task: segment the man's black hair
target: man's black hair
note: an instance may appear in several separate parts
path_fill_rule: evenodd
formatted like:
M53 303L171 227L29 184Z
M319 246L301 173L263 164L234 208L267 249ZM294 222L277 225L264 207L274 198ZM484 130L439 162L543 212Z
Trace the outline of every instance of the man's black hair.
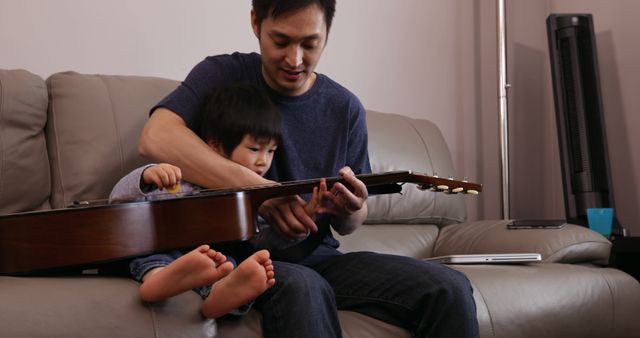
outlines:
M230 156L232 152L240 143L245 135L249 134L257 141L267 143L272 140L279 143L281 139L281 117L280 112L265 92L257 86L246 84L238 84L223 87L213 93L206 102L199 116L199 126L198 135L206 142L212 141L221 145L226 155Z
M329 32L335 12L336 0L252 0L252 6L255 13L258 26L260 26L263 20L269 15L274 19L283 14L305 8L317 3L324 12L324 16L327 29L327 33Z

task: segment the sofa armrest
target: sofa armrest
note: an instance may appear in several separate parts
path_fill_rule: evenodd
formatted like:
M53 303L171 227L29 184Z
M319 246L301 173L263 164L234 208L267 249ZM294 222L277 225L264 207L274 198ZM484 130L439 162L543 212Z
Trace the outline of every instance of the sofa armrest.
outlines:
M611 242L601 235L585 227L569 224L560 229L529 229L513 230L507 229L508 220L483 220L449 225L442 228L434 248L434 256L458 254L507 253L530 252L541 253L544 263L589 263L603 265L608 263L611 246Z

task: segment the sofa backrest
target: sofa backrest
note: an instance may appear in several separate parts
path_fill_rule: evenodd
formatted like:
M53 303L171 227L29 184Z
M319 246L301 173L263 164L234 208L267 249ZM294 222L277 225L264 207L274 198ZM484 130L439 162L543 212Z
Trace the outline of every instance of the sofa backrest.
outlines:
M88 201L107 198L116 182L130 171L146 162L137 152L138 137L148 116L149 109L178 85L177 81L158 78L135 76L89 75L67 72L54 74L47 79L50 100L46 133L51 165L52 183L51 205L55 208L64 207L76 201Z
M47 108L47 91L44 80L40 77L24 70L0 70L0 214L32 210L48 209L50 192L50 171L44 132L44 128L47 120L46 112Z
M438 175L442 177L457 177L448 147L440 130L436 125L426 119L417 119L395 114L377 112L369 110L367 116L367 120L369 135L369 144L370 160L373 172L382 172L398 170L410 170L428 175ZM463 195L452 195L418 190L414 184L404 184L402 194L397 194L374 196L368 201L369 209L368 224L433 224L441 226L446 224L462 222L466 220L466 214Z

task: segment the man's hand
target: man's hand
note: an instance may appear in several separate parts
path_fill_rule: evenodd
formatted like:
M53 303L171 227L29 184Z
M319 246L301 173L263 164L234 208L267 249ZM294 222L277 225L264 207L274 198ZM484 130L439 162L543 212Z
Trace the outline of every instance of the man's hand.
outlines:
M289 196L270 199L264 202L261 206L259 211L262 216L277 232L283 236L291 238L297 238L306 236L310 231L315 232L318 230L314 220L309 216L305 210L305 202L299 195L294 196Z
M325 205L326 203L322 197L327 190L327 184L325 178L321 178L320 181L319 186L313 188L312 196L309 200L304 207L304 209L308 216L313 219L318 215L327 212Z
M366 218L368 211L366 203L368 192L366 185L358 179L349 167L345 167L338 171L340 175L352 189L347 188L344 184L338 183L333 184L331 191L327 189L326 179L321 179L318 187L314 187L313 194L309 202L305 202L300 196L290 196L270 199L263 203L260 209L260 213L265 220L271 224L277 232L286 237L297 238L306 236L311 231L315 233L318 229L313 218L319 214L327 213L333 216L332 225L337 232L344 235L353 232Z
M352 190L340 183L335 183L332 187L330 191L324 191L322 197L324 207L322 211L334 215L333 227L341 234L347 234L353 232L366 218L368 211L366 203L368 196L368 191L366 185L356 177L350 167L344 167L339 172L340 176L351 186Z

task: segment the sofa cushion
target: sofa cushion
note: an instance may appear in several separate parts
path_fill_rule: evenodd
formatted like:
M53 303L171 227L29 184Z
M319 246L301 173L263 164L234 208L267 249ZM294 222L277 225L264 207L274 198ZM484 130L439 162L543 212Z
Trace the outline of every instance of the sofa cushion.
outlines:
M439 236L435 245L434 256L438 256L454 254L510 253L525 252L533 252L541 254L545 263L591 263L604 265L608 263L611 244L605 237L585 227L569 224L560 229L529 229L513 230L507 229L508 220L483 220L479 221L450 225L441 229Z
M434 225L418 224L372 224L359 227L353 234L342 236L334 232L334 237L339 240L340 244L339 250L343 253L361 251L369 251L387 254L392 254L412 257L417 258L424 258L431 257L436 239L439 231L438 227Z
M373 172L384 172L397 170L410 170L430 175L456 178L456 174L448 147L438 127L429 121L422 119L415 119L400 115L368 111L367 120L369 135L369 147L370 159ZM395 194L372 196L368 199L369 213L366 223L373 224L408 224L433 224L441 226L452 223L463 222L466 218L464 200L462 195L450 195L418 190L414 184L404 184L402 194Z
M90 75L69 72L55 74L47 79L50 97L49 120L46 131L52 170L52 195L51 202L53 207L64 207L74 202L107 198L115 183L130 171L146 162L137 152L138 136L148 117L149 109L178 85L177 81L150 77L128 76Z
M24 70L0 70L0 214L45 209L49 209L50 182L49 165L44 134L44 129L47 119L47 93L45 83L41 77Z
M630 276L619 270L570 264L551 264L513 265L452 265L449 266L464 273L470 280L476 305L481 337L637 337L640 330L640 321L637 320L640 309L640 284Z
M0 276L0 297L4 306L0 312L0 321L3 325L1 337L195 337L212 337L210 330L215 328L215 322L211 320L204 320L200 310L202 299L194 292L187 292L161 302L153 303L145 303L141 301L138 292L139 283L131 279L86 276L80 277L24 277L20 278Z

